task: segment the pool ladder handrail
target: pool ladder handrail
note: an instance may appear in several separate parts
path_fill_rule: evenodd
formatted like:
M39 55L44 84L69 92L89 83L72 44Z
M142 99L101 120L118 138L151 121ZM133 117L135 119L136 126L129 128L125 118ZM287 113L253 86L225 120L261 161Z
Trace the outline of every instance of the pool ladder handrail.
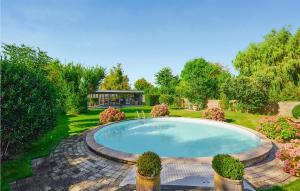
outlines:
M141 116L142 114L143 116L144 117L140 116L140 113L137 111L136 110L137 118L144 118L145 120L145 114L143 110L141 112Z

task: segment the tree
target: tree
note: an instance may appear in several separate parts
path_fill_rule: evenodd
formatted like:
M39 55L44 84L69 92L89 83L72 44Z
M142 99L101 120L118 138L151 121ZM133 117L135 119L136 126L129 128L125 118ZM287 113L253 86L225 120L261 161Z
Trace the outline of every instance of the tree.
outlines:
M104 68L97 66L89 68L85 68L84 72L83 77L85 81L88 93L92 93L92 92L96 91L99 86L104 78L105 74Z
M252 112L259 112L265 106L268 101L268 92L263 78L258 78L239 76L241 77L233 78L227 82L226 86L232 88L228 88L226 94L227 92L227 97L238 100L237 109L240 109L241 111Z
M160 92L160 93L170 95L174 95L175 93L176 86L178 85L179 81L179 77L172 74L172 70L168 67L164 67L156 74L155 75L156 84L159 86Z
M29 47L23 44L19 46L18 46L14 44L8 45L10 44L4 44L2 45L3 51L3 56L6 56L11 62L25 65L39 71L45 72L45 69L47 65L51 62L52 58L48 56L46 52L42 51L38 48L35 49L31 47Z
M233 62L235 67L239 72L239 76L244 76L256 78L263 78L268 79L268 95L270 99L274 101L290 99L291 97L290 95L285 95L281 92L290 92L285 90L286 88L293 89L291 86L298 90L300 86L299 79L300 81L300 28L298 28L297 32L293 35L287 28L283 28L278 31L273 30L268 34L264 37L263 41L259 43L251 43L246 50L239 52ZM300 100L300 96L294 95L293 97L298 97ZM287 88L287 83L289 85Z
M106 90L128 90L130 89L129 80L127 76L128 75L125 75L122 69L121 64L117 64L117 66L112 68L110 71L110 72L106 77L101 85L101 89Z
M148 90L154 86L144 78L140 78L142 79L138 79L135 83L134 86L136 90L139 90L144 91Z
M213 64L208 62L202 58L197 59L193 60L186 63L181 73L181 81L180 88L183 92L185 98L186 97L191 103L201 105L199 106L204 106L205 100L208 98L214 98L219 97L219 83L221 74L225 71L219 66L221 65Z

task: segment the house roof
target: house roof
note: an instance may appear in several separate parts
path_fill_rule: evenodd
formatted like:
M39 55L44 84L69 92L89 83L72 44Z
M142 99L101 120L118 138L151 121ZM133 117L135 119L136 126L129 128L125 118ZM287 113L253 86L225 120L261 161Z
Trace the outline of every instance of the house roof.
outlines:
M94 92L97 93L117 93L115 94L122 93L136 93L143 94L144 92L145 91L130 90L98 90Z

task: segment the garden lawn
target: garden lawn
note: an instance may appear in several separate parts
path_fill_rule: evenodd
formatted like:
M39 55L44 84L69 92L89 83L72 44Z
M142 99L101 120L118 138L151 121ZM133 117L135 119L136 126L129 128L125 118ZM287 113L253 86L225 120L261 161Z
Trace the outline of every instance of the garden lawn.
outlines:
M77 135L99 124L99 120L98 116L102 109L91 109L86 114L72 115L62 115L59 117L57 126L44 134L37 139L32 141L32 143L27 145L21 150L11 159L6 161L1 164L1 190L9 190L9 182L28 177L28 176L32 176L31 161L33 159L49 155L50 153L61 140L69 136ZM254 129L258 124L258 120L263 116L257 115L242 113L228 111L224 114L228 122L237 124ZM125 112L127 120L128 119L137 117L137 110L141 114L142 111L144 111L146 118L150 116L151 107L144 106L142 107L132 107L122 108L122 111ZM202 116L203 111L193 111L178 109L170 109L170 115L176 117L189 117L198 118Z

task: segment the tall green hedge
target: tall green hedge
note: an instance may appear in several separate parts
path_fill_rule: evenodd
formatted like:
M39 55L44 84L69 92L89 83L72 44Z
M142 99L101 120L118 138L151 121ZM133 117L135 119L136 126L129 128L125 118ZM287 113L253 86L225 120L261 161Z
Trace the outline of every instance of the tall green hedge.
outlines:
M145 96L145 101L147 106L153 106L157 104L159 104L159 99L160 95L150 94L146 95Z
M12 154L20 145L35 137L44 130L52 127L55 125L57 114L57 102L55 90L51 82L40 72L33 68L20 63L17 63L11 60L3 59L1 57L1 158L5 158Z

